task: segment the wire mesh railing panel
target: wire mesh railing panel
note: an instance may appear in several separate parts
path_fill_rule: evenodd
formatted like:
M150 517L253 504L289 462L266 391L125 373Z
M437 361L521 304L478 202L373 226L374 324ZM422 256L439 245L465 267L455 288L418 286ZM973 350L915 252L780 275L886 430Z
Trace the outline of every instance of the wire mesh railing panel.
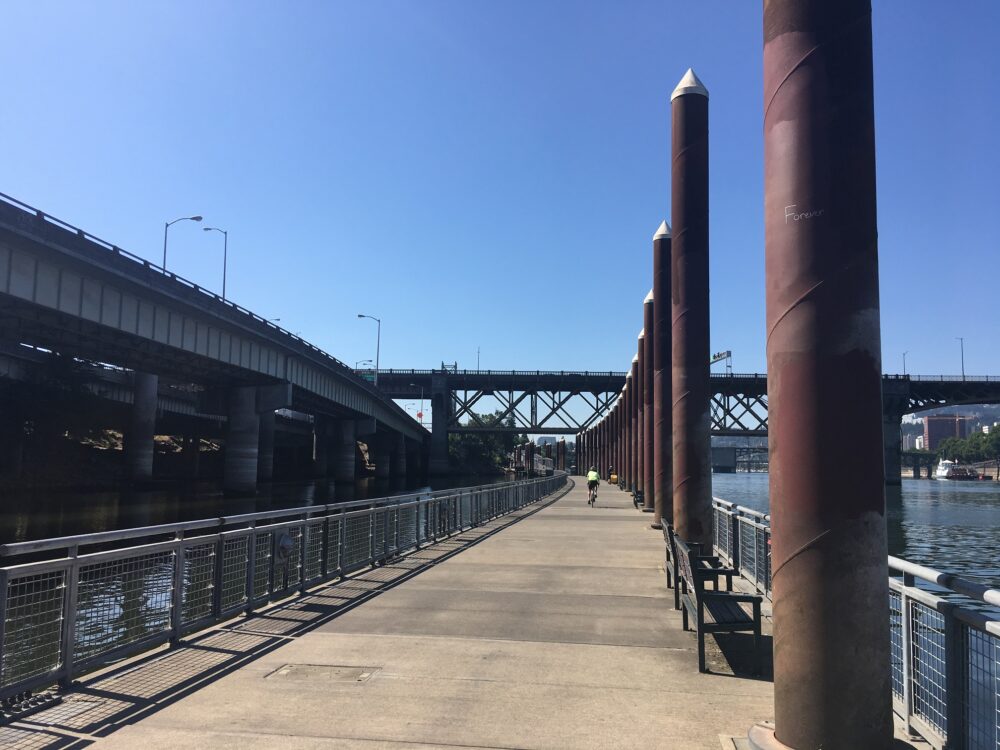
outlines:
M307 524L304 555L305 574L305 580L309 581L320 577L323 573L323 548L324 522L320 521Z
M296 586L301 582L302 564L303 527L296 526L288 528L287 533L291 540L291 547L284 562L285 584L285 588L291 588Z
M756 526L752 526L755 543L755 556L756 582L761 590L766 591L770 591L769 558L769 541L765 529Z
M341 516L328 519L328 537L326 554L327 558L326 562L328 575L340 570L341 562L341 540L342 520Z
M223 612L246 603L247 599L247 574L249 539L247 535L233 538L228 538L223 541L220 592L220 605Z
M43 676L57 670L61 663L60 653L67 571L61 570L12 578L7 582L5 594L6 598L3 627L3 641L0 645L0 686L8 686L31 678Z
M923 718L943 735L947 737L947 703L945 649L945 621L942 614L924 604L910 600L909 605L909 619L911 652L910 656L912 705L914 714Z
M346 533L343 554L343 566L346 570L368 561L370 552L371 515L360 515L346 517Z
M77 607L74 628L74 660L80 661L104 652L139 641L169 629L175 557L174 551L163 551L81 566L78 576Z
M413 506L404 508L399 511L399 535L398 544L400 550L404 550L413 546L417 543L417 507Z
M374 541L372 553L375 558L381 557L385 554L386 534L385 526L387 519L386 511L378 511L372 514Z
M195 622L211 615L213 605L216 544L212 542L189 547L184 550L184 571L182 591L183 599L181 618L184 624Z
M255 544L252 597L258 599L268 594L271 580L271 563L273 556L273 549L274 537L273 532L264 532L255 534Z
M890 663L892 692L897 698L902 699L904 694L903 651L903 624L902 596L899 592L891 590L889 594L890 649Z
M965 724L967 728L966 747L970 750L1000 750L1000 637L975 629L963 626L967 658L966 669L966 683Z
M756 581L756 545L752 527L741 521L738 526L739 533L740 555L740 572L751 581Z

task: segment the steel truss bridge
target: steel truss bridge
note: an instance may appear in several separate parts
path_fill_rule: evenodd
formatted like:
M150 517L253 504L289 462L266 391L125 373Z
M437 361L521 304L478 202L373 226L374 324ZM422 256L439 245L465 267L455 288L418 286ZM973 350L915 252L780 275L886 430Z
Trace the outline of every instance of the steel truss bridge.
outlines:
M378 388L392 398L412 400L436 397L435 404L442 403L448 406L447 432L452 433L499 432L542 434L575 434L597 423L614 404L627 376L624 372L489 370L417 370L383 369L378 372ZM887 419L943 406L967 404L1000 403L1000 376L930 376L884 375L883 380L883 403ZM712 434L719 436L763 436L767 434L767 379L765 373L712 375ZM482 414L498 412L500 417L484 421ZM363 377L374 378L373 370L358 370Z

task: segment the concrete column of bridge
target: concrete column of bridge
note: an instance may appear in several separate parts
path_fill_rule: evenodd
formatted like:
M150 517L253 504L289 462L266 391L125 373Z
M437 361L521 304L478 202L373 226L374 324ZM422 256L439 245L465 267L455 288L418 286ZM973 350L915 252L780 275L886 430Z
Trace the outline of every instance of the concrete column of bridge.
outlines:
M374 456L375 470L374 475L376 479L389 479L391 472L392 454L394 446L392 436L385 433L377 433L369 443L369 451L374 450L375 458Z
M313 466L315 479L326 479L329 475L329 463L331 443L330 436L330 419L324 415L316 415L314 419L313 452Z
M753 746L835 750L890 748L893 734L888 601L887 538L883 454L871 12L871 0L769 0L764 5L764 83L765 247L770 508L772 517L772 554L775 730L753 727L749 737ZM683 235L674 212L675 248Z
M200 436L187 434L182 437L182 452L183 471L185 476L191 479L198 479L200 472Z
M235 494L253 493L256 489L258 452L260 422L256 409L256 388L252 386L239 386L228 389L228 419L226 429L226 440L224 457L223 488L226 493Z
M661 521L673 522L672 492L672 432L670 276L671 229L665 220L653 236L653 284L654 306L653 341L654 345L653 360L654 476L653 480L655 505L653 527L662 528Z
M23 470L24 445L25 439L24 420L8 414L2 414L0 418L0 475L14 479L19 478Z
M151 479L153 472L154 440L158 395L158 375L136 371L133 374L133 404L130 412L129 427L125 442L125 454L127 473L132 480L139 481Z
M267 483L273 481L276 418L275 410L263 410L259 416L258 463L258 481Z
M346 483L353 483L356 477L357 449L357 430L356 421L349 419L336 421L332 426L332 455L331 464L332 474L335 482Z
M429 473L433 475L447 474L450 470L448 454L448 428L451 406L451 394L448 389L445 376L435 375L432 378L431 394L432 414L432 433L429 466Z
M671 294L673 423L673 490L674 522L678 536L687 541L701 543L708 549L713 541L712 521L709 360L710 356L709 293L709 193L708 92L690 69L671 94L671 215L675 232L671 246Z
M392 453L390 459L390 473L393 478L401 479L406 477L407 471L407 441L405 436L401 433L397 433L393 439Z
M644 400L643 415L643 462L644 512L654 513L655 508L654 464L655 460L653 380L654 372L653 364L655 331L654 326L654 308L656 304L652 289L644 301L643 310L645 335L643 341L643 396Z

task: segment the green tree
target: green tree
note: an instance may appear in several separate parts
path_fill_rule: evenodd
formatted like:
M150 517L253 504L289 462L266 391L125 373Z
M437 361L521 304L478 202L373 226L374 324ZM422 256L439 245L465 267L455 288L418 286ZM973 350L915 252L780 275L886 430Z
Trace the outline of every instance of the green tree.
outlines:
M508 456L523 439L526 443L526 437L513 432L470 432L449 435L449 459L453 468L465 474L499 474L507 464ZM515 424L513 417L508 417L501 422L501 412L478 415L465 422L465 426L491 426L499 424L506 428L513 428Z

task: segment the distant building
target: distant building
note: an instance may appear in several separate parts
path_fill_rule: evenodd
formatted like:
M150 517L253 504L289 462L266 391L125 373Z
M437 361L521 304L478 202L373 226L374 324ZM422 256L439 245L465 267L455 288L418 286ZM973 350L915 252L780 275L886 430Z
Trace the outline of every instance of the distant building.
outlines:
M924 450L925 443L923 435L917 435L914 442L915 444L915 450Z
M927 450L936 450L941 441L948 438L957 438L964 439L968 434L970 418L965 416L957 415L936 415L924 417L924 445Z
M905 434L902 439L902 448L904 451L908 451L916 449L916 445L918 438L922 444L922 436L919 436L911 434Z

